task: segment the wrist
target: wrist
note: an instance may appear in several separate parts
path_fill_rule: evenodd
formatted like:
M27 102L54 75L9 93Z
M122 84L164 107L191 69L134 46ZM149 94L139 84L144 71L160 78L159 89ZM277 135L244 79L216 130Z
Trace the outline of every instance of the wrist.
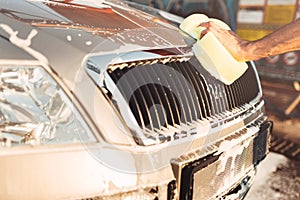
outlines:
M255 56L257 52L255 42L251 41L242 41L240 47L240 49L239 50L241 55L240 56L240 61L246 61L255 60L256 58L256 56Z

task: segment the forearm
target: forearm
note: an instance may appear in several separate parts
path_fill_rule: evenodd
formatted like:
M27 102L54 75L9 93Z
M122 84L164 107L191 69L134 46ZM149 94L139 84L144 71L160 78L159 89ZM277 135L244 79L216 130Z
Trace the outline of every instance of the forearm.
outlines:
M290 51L296 50L300 50L300 19L298 19L293 22L282 27L261 39L251 42L246 42L243 49L244 53L244 59L247 60L255 60L264 57L276 55Z

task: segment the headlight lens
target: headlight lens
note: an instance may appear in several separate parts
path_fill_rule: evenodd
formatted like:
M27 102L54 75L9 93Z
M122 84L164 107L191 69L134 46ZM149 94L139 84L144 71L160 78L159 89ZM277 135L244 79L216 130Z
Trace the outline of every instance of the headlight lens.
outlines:
M10 67L0 67L0 146L8 146L18 144L36 144L59 143L71 143L85 141L95 141L95 138L90 131L88 127L70 100L61 88L42 67L14 66Z

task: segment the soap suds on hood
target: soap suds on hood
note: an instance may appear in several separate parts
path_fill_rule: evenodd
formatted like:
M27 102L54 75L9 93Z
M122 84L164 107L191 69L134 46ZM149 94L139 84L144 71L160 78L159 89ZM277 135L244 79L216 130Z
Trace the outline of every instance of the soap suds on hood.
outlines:
M18 31L14 31L11 27L6 24L0 24L0 28L4 29L3 30L9 34L9 41L16 46L22 49L45 65L48 65L48 60L44 55L37 51L31 48L32 39L38 34L38 31L36 29L32 29L28 35L26 39L19 38L18 35L19 32Z

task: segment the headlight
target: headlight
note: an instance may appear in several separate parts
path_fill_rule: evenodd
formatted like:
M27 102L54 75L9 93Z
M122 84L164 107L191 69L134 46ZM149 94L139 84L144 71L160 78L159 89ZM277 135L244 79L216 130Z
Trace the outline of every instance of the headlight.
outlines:
M84 141L95 141L95 138L90 131L88 127L70 100L61 88L42 67L26 66L6 66L0 68L0 146L8 146L18 144L36 144L59 143L70 143Z

